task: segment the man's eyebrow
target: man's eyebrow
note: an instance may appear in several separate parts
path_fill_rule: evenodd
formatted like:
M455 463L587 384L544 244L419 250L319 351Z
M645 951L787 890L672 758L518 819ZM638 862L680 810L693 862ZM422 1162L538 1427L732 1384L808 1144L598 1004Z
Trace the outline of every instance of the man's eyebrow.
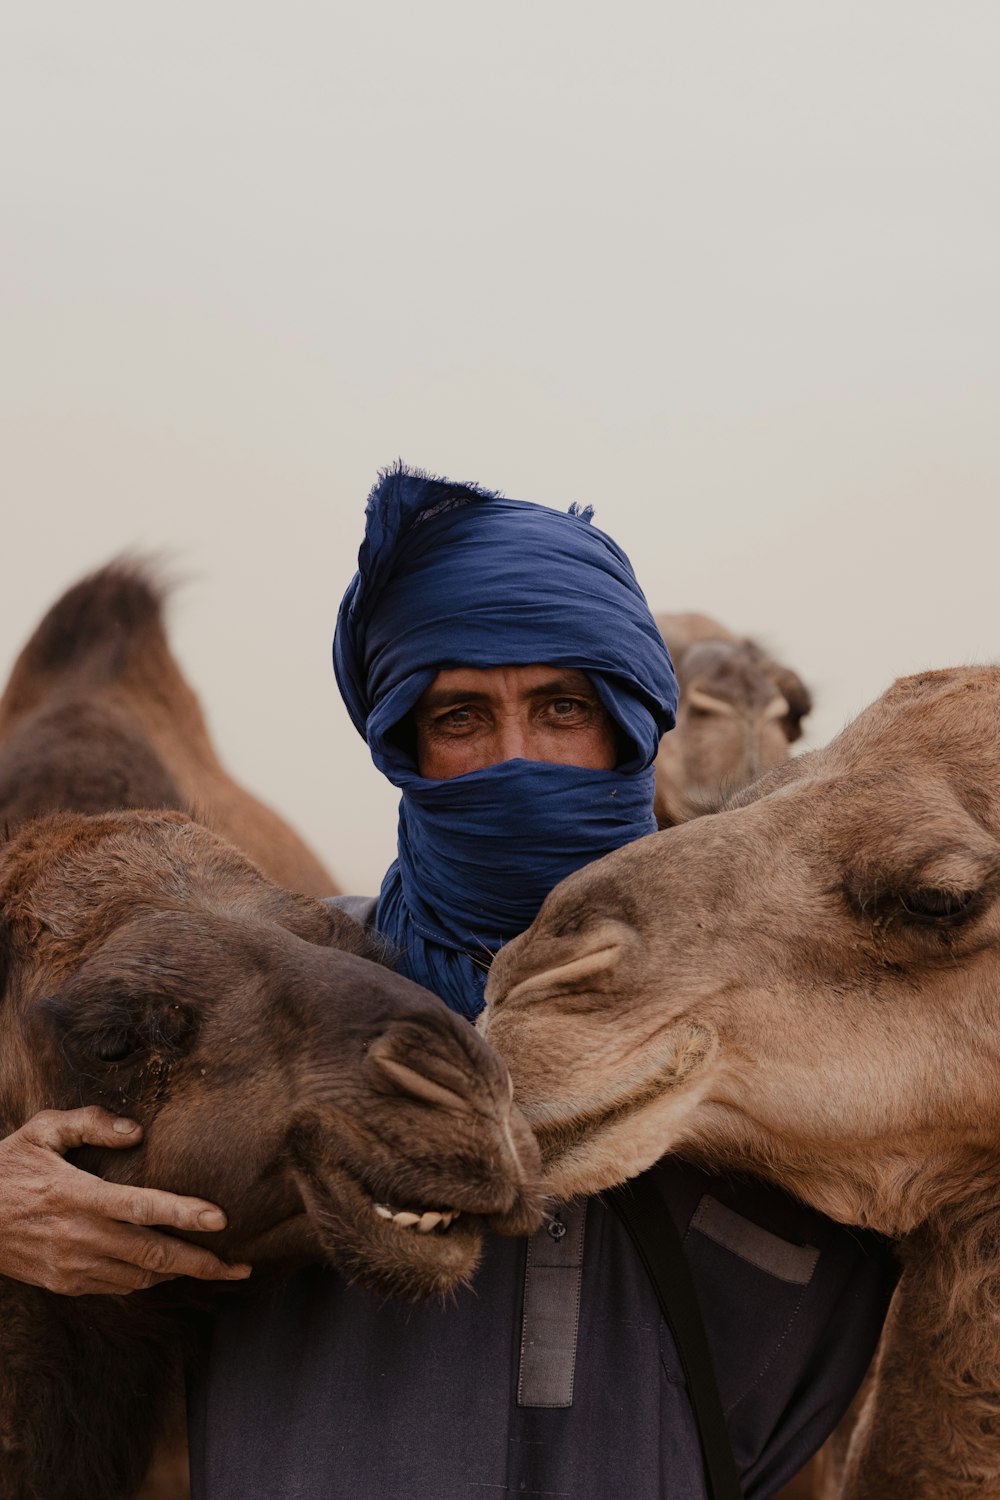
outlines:
M475 704L489 701L493 695L486 691L476 689L464 691L458 688L430 688L422 696L415 709L417 715L463 704ZM596 690L585 674L577 672L572 675L559 675L526 689L524 695L531 698L557 695L598 697Z
M428 689L421 697L414 710L416 714L456 705L462 703L476 703L488 701L491 695L480 690L464 691L451 688L447 689Z
M590 680L582 672L576 672L572 675L562 675L527 689L527 695L531 697L564 694L568 696L590 696L597 697L596 690Z

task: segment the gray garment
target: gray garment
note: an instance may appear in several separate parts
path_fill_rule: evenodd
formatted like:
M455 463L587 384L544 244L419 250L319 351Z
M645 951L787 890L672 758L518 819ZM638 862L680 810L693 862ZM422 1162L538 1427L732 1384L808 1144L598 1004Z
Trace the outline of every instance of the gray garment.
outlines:
M392 1303L346 1284L332 1271L312 1267L270 1292L230 1304L215 1321L206 1359L193 1384L190 1427L193 1500L397 1500L417 1494L437 1500L491 1500L500 1495L563 1497L581 1500L701 1500L705 1493L698 1443L678 1358L649 1282L620 1222L598 1198L588 1200L571 1404L527 1405L518 1403L524 1364L526 1242L491 1236L475 1283L442 1303ZM769 1187L751 1181L715 1177L668 1159L654 1169L686 1243L747 1500L772 1497L830 1433L859 1384L877 1341L895 1274L875 1236L844 1229Z
M344 895L335 897L325 898L326 903L340 910L364 927L371 927L374 923L375 913L377 905L377 897Z

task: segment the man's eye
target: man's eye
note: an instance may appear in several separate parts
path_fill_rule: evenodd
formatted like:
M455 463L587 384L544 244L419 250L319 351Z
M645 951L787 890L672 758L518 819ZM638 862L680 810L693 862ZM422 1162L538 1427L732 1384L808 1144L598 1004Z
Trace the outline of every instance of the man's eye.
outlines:
M586 706L579 700L568 698L561 698L553 701L551 706L554 714L558 717L568 717L585 710Z
M466 727L473 722L473 711L467 707L459 707L448 711L436 721L439 726L446 728L450 727L459 728Z

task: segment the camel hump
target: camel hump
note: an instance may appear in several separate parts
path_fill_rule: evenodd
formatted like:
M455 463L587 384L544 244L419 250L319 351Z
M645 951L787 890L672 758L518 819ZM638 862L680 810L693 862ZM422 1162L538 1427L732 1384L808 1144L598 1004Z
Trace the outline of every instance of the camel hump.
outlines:
M956 667L925 671L897 679L891 686L887 695L893 699L924 698L931 692L940 696L956 692L995 692L1000 680L1000 666L993 664Z
M18 656L0 703L0 729L3 733L61 689L96 691L137 670L140 677L154 682L173 673L162 621L163 604L169 588L150 561L125 556L112 561L70 587L47 612Z
M118 676L151 639L162 644L162 607L168 589L150 561L124 557L114 560L69 588L44 616L22 652L21 661L28 672L49 676L72 672L85 664L98 666L109 679Z

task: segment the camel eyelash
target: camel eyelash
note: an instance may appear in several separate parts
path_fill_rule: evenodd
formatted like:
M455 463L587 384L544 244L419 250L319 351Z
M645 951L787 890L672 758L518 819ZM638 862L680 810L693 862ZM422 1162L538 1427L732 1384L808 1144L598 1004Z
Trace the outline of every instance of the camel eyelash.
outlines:
M902 894L897 898L904 921L916 924L932 924L938 926L956 926L972 917L982 906L983 892L976 890L960 890L930 887L921 887Z
M940 930L955 928L968 921L982 910L986 893L979 889L961 889L928 885L904 887L875 878L842 889L847 902L857 914L883 928L896 921L910 927L928 927Z

